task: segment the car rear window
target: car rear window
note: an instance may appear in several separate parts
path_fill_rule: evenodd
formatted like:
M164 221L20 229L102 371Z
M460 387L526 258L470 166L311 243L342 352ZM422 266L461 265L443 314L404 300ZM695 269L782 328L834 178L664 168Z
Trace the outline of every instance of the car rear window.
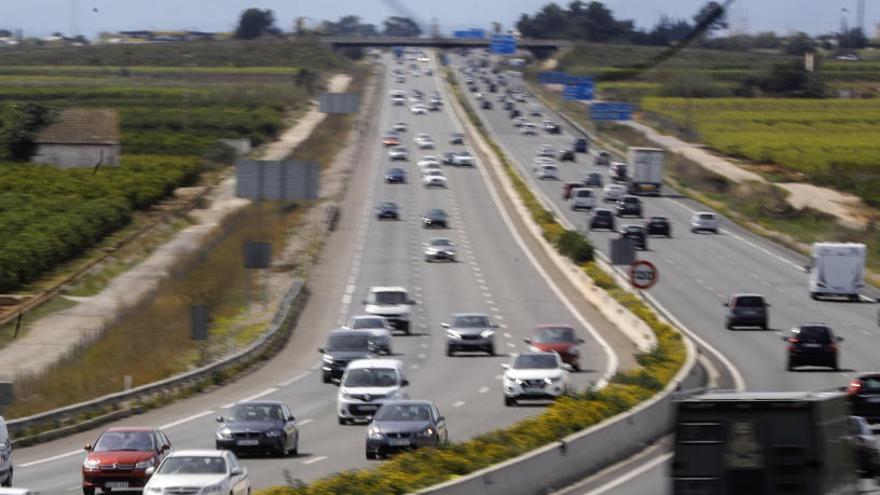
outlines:
M800 328L800 329L795 335L799 340L803 342L827 344L831 342L831 338L830 333L827 327L819 326L805 326Z
M880 393L880 377L876 376L872 376L870 377L865 377L861 379L861 383L860 392L865 393Z
M763 307L764 305L764 298L757 296L741 296L734 299L734 307L754 308Z

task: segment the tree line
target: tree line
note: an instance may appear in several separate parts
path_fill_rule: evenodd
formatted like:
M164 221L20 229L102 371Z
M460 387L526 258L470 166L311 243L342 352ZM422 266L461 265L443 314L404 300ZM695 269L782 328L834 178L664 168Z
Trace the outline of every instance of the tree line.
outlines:
M302 19L298 19L293 28L294 34L299 35L352 36L370 37L379 36L414 37L420 36L423 32L418 23L408 17L392 16L384 20L381 29L372 23L365 23L357 16L350 15L341 17L338 21L323 20L316 29L309 30L305 29ZM282 30L277 26L274 12L270 9L263 10L254 8L250 8L242 12L235 33L235 38L248 40L263 37L271 37L283 35Z

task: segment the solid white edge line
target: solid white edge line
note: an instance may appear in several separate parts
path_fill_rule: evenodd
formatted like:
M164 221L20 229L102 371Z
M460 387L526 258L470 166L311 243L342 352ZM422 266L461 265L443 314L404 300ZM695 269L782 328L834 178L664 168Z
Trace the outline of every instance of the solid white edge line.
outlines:
M287 387L300 380L304 378L310 374L310 371L304 371L289 379L277 385L280 387Z
M317 457L302 461L302 464L309 465L318 462L322 461L328 458L327 456L319 456Z
M200 413L194 414L190 416L168 423L159 427L161 430L170 429L175 427L192 421L215 413L215 410L209 410Z
M525 255L557 297L581 325L587 330L602 349L606 355L607 362L605 371L601 378L596 382L596 387L603 388L617 371L619 363L618 357L609 344L589 322L582 316L540 265L527 247L524 241L515 228L499 197L495 184L490 179L484 166L476 166L480 173L501 216L518 245ZM458 121L459 117L453 109L449 113L457 130L461 128ZM440 80L439 86L446 96L447 101L452 102L446 90L446 83ZM439 71L435 71L435 79L438 79Z
M15 465L14 467L19 469L26 468L43 464L51 462L76 455L81 454L85 455L84 449L77 449L79 450L71 451L66 453L60 454L46 458L28 462L26 463Z
M597 488L588 492L584 492L584 495L599 495L619 486L642 474L667 461L672 457L673 453L667 453L656 458L621 476L616 478Z

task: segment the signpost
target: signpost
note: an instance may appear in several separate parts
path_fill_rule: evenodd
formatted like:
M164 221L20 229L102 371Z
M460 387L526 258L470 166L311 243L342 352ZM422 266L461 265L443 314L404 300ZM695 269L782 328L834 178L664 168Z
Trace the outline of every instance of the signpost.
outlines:
M567 76L564 80L565 87L563 93L565 100L592 100L594 93L594 81L592 77L586 76Z
M603 102L598 102L590 105L590 115L592 120L597 121L609 121L632 120L632 105L629 103Z
M484 29L472 28L470 29L453 31L453 37L457 39L484 39L486 36L486 32Z
M321 93L319 97L319 108L322 113L335 114L349 114L358 112L359 102L359 95L356 93Z
M639 260L632 263L629 270L630 282L636 289L646 290L656 284L659 279L659 273L655 265L649 261Z
M515 54L517 50L517 45L516 38L511 35L493 34L490 40L490 51L492 54L507 55Z

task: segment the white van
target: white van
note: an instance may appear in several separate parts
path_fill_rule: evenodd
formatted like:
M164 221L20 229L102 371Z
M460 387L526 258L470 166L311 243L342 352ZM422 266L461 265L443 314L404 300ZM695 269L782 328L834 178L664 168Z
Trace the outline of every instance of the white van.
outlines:
M625 186L618 184L607 184L603 189L602 197L604 202L616 202L626 194L627 190Z
M12 486L13 471L12 458L11 460L12 450L11 440L9 436L6 422L4 418L0 415L0 479L2 479L1 486Z
M571 194L570 207L572 210L587 209L592 209L595 205L595 198L592 190L584 187L579 187L572 189Z
M860 301L860 292L865 286L864 278L866 255L866 248L864 244L856 243L840 243L824 242L812 244L810 264L805 267L810 274L809 281L809 289L811 297L815 299L826 296L845 297L852 301Z
M408 389L409 383L406 378L404 365L400 360L392 359L360 359L351 362L347 367L341 379L337 399L337 406L338 422L343 425L358 420L369 420L385 401L409 399Z

